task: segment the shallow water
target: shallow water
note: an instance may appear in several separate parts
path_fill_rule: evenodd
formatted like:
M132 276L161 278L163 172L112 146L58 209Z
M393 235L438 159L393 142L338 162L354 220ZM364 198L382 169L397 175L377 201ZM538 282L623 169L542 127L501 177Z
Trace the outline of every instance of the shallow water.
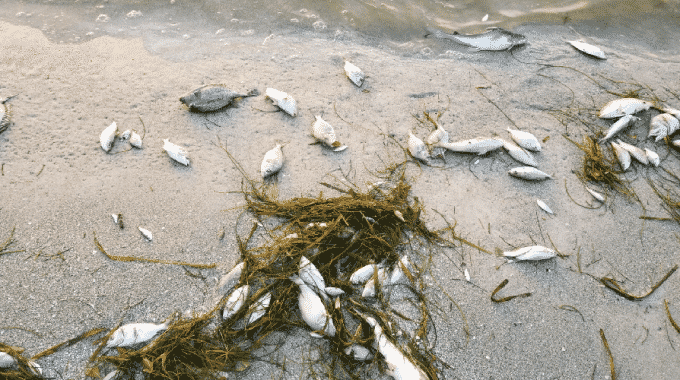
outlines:
M214 41L226 46L233 37L297 34L312 35L338 40L344 40L390 50L398 54L410 55L415 54L427 55L431 44L425 39L426 27L438 27L450 32L477 33L492 25L512 29L527 23L571 24L578 32L568 38L579 38L580 33L590 36L624 35L633 38L637 43L649 45L655 50L670 50L674 47L680 24L680 0L657 0L539 1L517 0L510 2L497 0L477 1L420 1L408 0L362 1L358 0L328 1L296 0L252 1L247 2L218 0L187 1L181 0L151 1L129 0L83 0L79 1L5 0L0 11L0 19L41 29L49 39L55 42L82 42L102 35L145 36L147 42L160 38L166 41L176 39L205 42Z

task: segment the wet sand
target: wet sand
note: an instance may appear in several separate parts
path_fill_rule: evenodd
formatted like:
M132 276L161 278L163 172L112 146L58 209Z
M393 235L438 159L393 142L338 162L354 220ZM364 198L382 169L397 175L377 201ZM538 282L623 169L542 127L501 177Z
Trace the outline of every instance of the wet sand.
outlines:
M501 150L481 157L448 153L431 167L410 164L408 171L415 195L426 205L424 218L431 229L445 228L440 211L464 238L493 252L534 244L554 245L568 257L543 262L503 264L505 259L466 247L434 256L433 273L426 276L433 300L445 310L448 321L437 315L435 352L450 366L441 378L497 379L608 378L610 365L598 331L605 331L619 379L676 379L680 374L676 351L680 337L669 324L663 304L666 299L675 318L680 318L680 279L677 272L648 298L634 303L601 286L598 277L613 276L632 294L644 294L678 262L678 223L643 221L641 206L612 193L605 207L593 210L577 206L566 193L581 204L596 204L574 175L583 154L561 134L580 142L588 130L575 122L564 126L549 111L573 109L579 104L583 112L605 130L610 123L593 117L599 108L614 97L580 73L567 68L543 68L538 62L580 70L616 91L626 87L601 78L645 84L678 109L680 102L663 88L679 93L680 56L604 35L588 41L602 47L610 59L602 61L583 56L563 41L575 38L568 27L522 26L512 30L526 35L530 43L512 52L477 52L442 41L431 41L427 57L399 57L371 47L302 36L236 36L226 45L189 49L195 41L99 37L81 44L56 44L48 41L39 30L2 22L0 26L0 96L19 95L11 101L14 124L0 136L0 242L16 227L12 248L25 251L0 256L0 287L5 293L0 304L0 342L25 348L27 357L94 327L113 327L123 315L125 322L160 322L175 311L199 310L221 275L239 261L235 230L245 233L251 225L237 223L244 201L240 193L242 176L218 144L224 144L251 177L257 177L263 155L278 142L284 142L285 165L276 180L280 197L339 195L318 183L347 173L362 187L376 179L370 173L405 157L389 136L405 146L409 130L424 140L430 132L411 115L442 111L440 122L453 141L493 135L508 139L506 128L514 126L483 94L495 103L518 127L546 140L536 157L540 168L555 179L534 183L510 177L506 171L520 165ZM290 93L299 103L299 115L294 119L278 111L261 96L243 99L238 106L205 116L188 112L177 99L185 93L207 83L223 83L238 91L271 87ZM87 340L38 361L48 376L80 379L93 346ZM93 232L110 254L218 265L218 269L200 271L205 279L191 277L180 266L110 261L94 247ZM142 130L145 123L144 149L125 151L130 145L117 141L110 155L99 147L99 133L114 120L120 128ZM658 151L666 168L677 173L679 161L662 145L646 139L650 118L659 111L647 111L624 139ZM309 128L317 113L334 126L347 150L338 154L313 143ZM644 179L649 169L638 166L628 175L649 215L667 216ZM188 168L171 161L162 150L163 138L186 148L192 163ZM360 90L348 81L342 69L344 57L363 69L369 78ZM280 374L269 365L257 363L233 378L275 377ZM501 296L529 292L531 296L495 305L489 295L505 279L510 279ZM437 282L459 303L471 330L467 340L458 310L438 291ZM546 202L557 215L551 217L536 207L537 197ZM121 230L112 222L111 213L123 213L126 227ZM139 225L153 232L154 242L146 242L137 229ZM463 266L469 270L471 282L464 281Z

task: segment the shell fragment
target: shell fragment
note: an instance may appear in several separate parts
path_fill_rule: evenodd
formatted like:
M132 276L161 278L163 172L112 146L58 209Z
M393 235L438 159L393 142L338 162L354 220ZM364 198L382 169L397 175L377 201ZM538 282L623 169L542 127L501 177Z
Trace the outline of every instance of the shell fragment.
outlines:
M171 142L167 139L163 139L164 144L163 149L167 152L168 156L177 162L187 166L191 163L187 157L187 153L184 149L177 145Z
M295 117L297 114L297 105L295 100L291 96L284 92L271 88L266 88L266 97L270 99L282 110L291 116Z
M153 240L153 236L151 232L148 230L141 227L138 227L139 230L142 234L148 241L152 241Z

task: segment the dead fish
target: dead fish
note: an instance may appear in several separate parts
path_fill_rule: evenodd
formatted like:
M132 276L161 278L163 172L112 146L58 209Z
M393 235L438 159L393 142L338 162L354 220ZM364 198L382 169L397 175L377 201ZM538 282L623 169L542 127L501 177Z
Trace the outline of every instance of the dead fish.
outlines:
M397 218L403 222L407 222L406 221L403 215L399 210L395 210L394 213Z
M142 139L136 131L132 131L130 137L130 145L134 147L140 149L142 148Z
M662 107L660 108L659 108L662 112L670 114L675 117L675 118L680 120L680 110L668 107Z
M233 102L235 99L259 95L259 91L254 89L245 94L238 93L228 89L225 85L219 84L209 84L198 88L190 92L179 99L184 104L193 112L213 112L225 107Z
M537 152L541 151L541 147L540 143L536 137L532 134L528 132L507 128L507 130L511 135L511 137L521 148Z
M100 135L100 144L102 148L105 152L109 152L111 149L117 133L117 126L115 121L111 125L103 130Z
M356 270L350 277L349 281L353 284L362 284L369 280L373 275L375 271L381 269L382 266L374 264L370 264Z
M343 145L337 140L333 127L319 116L315 116L316 119L312 126L312 134L315 139L322 142L329 147L333 148L336 152L345 150L348 147Z
M660 163L660 158L657 153L647 148L645 148L645 153L650 163L651 163L656 167L658 167Z
M625 115L613 124L611 126L604 137L599 140L599 144L605 142L617 134L630 125L634 122L640 120L640 118L630 115Z
M511 175L515 177L527 180L539 180L552 179L553 177L533 167L527 167L519 167L511 169L507 172Z
M291 96L284 92L271 88L267 88L266 93L266 97L272 100L278 107L291 116L295 117L297 114L297 105L295 100Z
M172 159L186 166L187 166L191 163L187 157L187 153L184 149L177 145L172 143L167 139L163 139L164 144L163 148Z
M244 304L248 297L249 292L250 288L249 285L243 285L232 292L225 304L223 311L223 319L226 320L237 314Z
M162 324L144 323L137 323L129 324L119 327L110 337L106 344L106 348L123 347L127 347L147 342L156 336L160 332L165 331L168 327L168 322Z
M499 51L511 49L516 46L526 44L527 41L526 36L508 31L504 29L496 27L489 27L485 33L470 35L459 34L455 31L454 34L448 34L440 30L432 28L427 28L428 32L437 38L448 39L460 44L471 47L479 51L485 50L488 51Z
M549 214L554 215L554 213L546 203L539 199L537 199L537 203L540 208Z
M396 264L390 276L389 285L393 285L397 284L403 280L407 278L407 277L404 271L406 270L410 272L411 270L411 265L408 257L404 254Z
M439 125L437 125L437 129L431 133L428 137L425 142L430 148L430 156L438 157L439 156L444 157L444 147L440 146L440 144L445 144L449 143L449 136L448 132Z
M588 55L601 59L606 59L604 52L599 48L593 45L584 42L579 40L580 41L568 41L568 43L578 50Z
M384 333L382 328L373 317L365 317L366 321L374 330L374 342L373 346L378 350L384 359L388 368L386 372L396 380L428 380L429 378L423 370L409 360L394 343L390 341Z
M145 229L141 227L138 227L138 229L141 233L148 241L152 241L153 239L152 233L148 230Z
M358 361L365 361L374 358L369 349L360 345L356 344L352 344L352 345L346 348L343 352L347 355Z
M315 331L322 331L328 336L335 336L336 330L332 320L319 296L304 281L298 277L293 277L290 279L300 287L300 293L298 301L301 314L303 319L307 324L311 328Z
M129 139L131 134L131 130L125 130L124 132L120 134L120 138L123 140L125 140Z
M13 356L6 352L0 352L0 368L9 368L13 366L18 363L17 359Z
M119 375L121 374L119 370L114 370L110 372L101 380L117 380Z
M278 143L275 147L267 152L266 153L261 164L261 174L263 178L267 177L278 172L282 167L284 159L283 160L282 145Z
M316 266L303 255L300 260L299 269L299 276L307 285L326 298L327 298L325 291L326 285L322 275Z
M358 67L347 61L345 61L344 69L347 77L350 81L356 85L356 86L361 87L365 78L365 75Z
M655 142L658 142L664 138L673 134L680 128L680 121L670 113L664 113L656 116L651 119L650 124L650 131L648 137L655 136Z
M408 147L409 153L415 158L427 163L429 162L429 154L426 146L423 141L418 138L411 132L409 132Z
M241 262L233 268L227 273L222 276L219 282L212 292L211 295L208 308L211 309L215 307L222 300L226 294L232 290L240 281L241 275L245 266L245 262Z
M376 293L376 277L372 275L372 278L366 283L362 292L362 297L366 298L369 297L375 297ZM377 281L379 281L381 288L390 285L390 277L388 271L383 268L379 268L377 275Z
M537 163L532 154L518 146L512 143L502 140L503 146L511 157L517 161L525 165L536 167Z
M670 143L677 148L680 148L680 139L676 139L678 140L674 140Z
M498 139L490 138L476 138L462 141L444 144L439 145L453 152L466 153L474 153L481 155L488 153L490 151L496 150L503 146L503 142Z
M650 102L634 98L620 98L609 102L599 111L598 117L607 119L621 117L627 115L631 115L647 110L654 105Z
M123 221L123 217L121 213L117 213L119 214L112 214L113 219L115 224L119 226L120 229L123 229L124 227Z
M514 251L506 252L503 253L504 256L512 258L518 261L532 261L543 260L553 258L557 256L556 252L553 250L545 247L539 246L530 246L521 248Z
M336 297L345 294L345 291L339 288L335 287L328 287L328 285L325 289L325 293L330 296L332 297Z
M586 189L594 198L600 202L604 203L605 201L605 199L603 195L595 191L590 189L591 188L586 187Z
M11 119L12 111L10 107L6 102L17 95L13 95L4 99L4 100L0 101L0 133L2 133L9 127L11 123Z
M251 312L248 318L248 325L252 324L262 317L266 312L270 304L271 300L271 292L267 292L267 293L258 299L251 307Z
M623 171L626 171L630 167L631 161L631 157L629 152L625 149L614 142L610 142L613 148L616 156L620 164Z
M629 152L631 156L644 165L648 165L649 161L645 152L641 149L635 146L621 141L622 140L617 140L617 144L621 147Z
M471 278L469 272L467 268L465 268L464 271L464 275L467 282L471 282Z

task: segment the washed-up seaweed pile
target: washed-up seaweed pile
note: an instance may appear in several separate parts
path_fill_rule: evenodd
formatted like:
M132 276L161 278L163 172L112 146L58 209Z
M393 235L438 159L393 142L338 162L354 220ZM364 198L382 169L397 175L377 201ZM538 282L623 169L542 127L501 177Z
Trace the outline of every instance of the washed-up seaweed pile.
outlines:
M443 364L432 352L436 336L421 278L424 268L414 263L426 263L430 258L425 251L413 248L444 241L437 233L429 231L421 219L422 205L409 196L410 190L403 168L391 171L385 182L377 183L364 192L352 185L342 188L329 184L323 184L343 194L337 197L307 197L279 200L274 196L272 186L248 181L243 190L247 209L257 220L246 237L238 237L242 262L226 275L231 281L209 313L200 316L171 318L163 332L151 341L127 347L109 347L113 330L100 340L100 346L92 356L88 375L95 377L115 368L117 378L176 379L220 379L224 371L242 371L254 360L260 360L267 348L284 345L275 333L291 334L296 330L317 344L321 359L307 362L308 372L331 379L350 379L373 378L377 372L386 373L398 379L406 379L411 369L419 379L439 379L439 371L434 365ZM329 292L314 288L329 318L324 326L314 331L305 320L300 285L293 280L306 277L300 267L307 259L319 271ZM353 273L369 265L374 265L362 283L349 280ZM406 312L391 304L397 292L412 305ZM258 246L254 243L264 239L269 242ZM284 363L273 363L287 371ZM332 334L327 328L332 323Z

